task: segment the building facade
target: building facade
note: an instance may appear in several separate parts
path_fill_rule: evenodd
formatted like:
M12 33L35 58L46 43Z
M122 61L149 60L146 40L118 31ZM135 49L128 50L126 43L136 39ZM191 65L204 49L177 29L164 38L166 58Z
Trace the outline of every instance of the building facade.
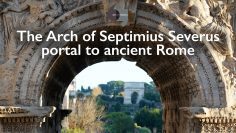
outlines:
M132 94L136 92L138 95L136 103L137 105L144 96L144 92L145 88L144 86L144 82L125 82L124 85L124 104L132 104L131 100Z

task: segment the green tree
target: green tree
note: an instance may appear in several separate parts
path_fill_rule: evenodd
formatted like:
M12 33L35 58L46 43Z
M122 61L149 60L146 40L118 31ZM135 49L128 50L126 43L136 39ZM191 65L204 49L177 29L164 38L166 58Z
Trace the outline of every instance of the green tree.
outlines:
M154 129L152 128L158 128L156 129L161 130L162 126L162 114L160 109L149 109L145 107L143 108L136 113L134 118L135 124L136 122L139 126L143 127L147 127L152 130Z
M82 85L80 90L82 91L80 92L83 92L85 91L85 89Z
M161 102L161 100L159 92L157 92L154 90L155 91L145 92L144 94L144 98L148 100L157 102Z
M105 95L112 95L112 91L107 84L99 84L99 86L102 90Z
M131 102L132 104L136 104L137 102L138 97L138 93L137 92L133 92L131 95Z
M148 100L144 99L142 99L139 103L139 108L147 107L150 108L155 108L155 102L153 101Z
M153 81L149 83L144 83L145 90L155 90L156 88L156 86L154 82Z
M138 133L152 133L151 130L145 127L142 127L138 129Z
M105 131L111 133L132 133L134 129L134 123L131 117L125 114L126 113L118 112L113 112L115 113L111 113L106 116L106 118Z
M149 83L152 87L153 85L153 88L156 88L156 86L154 82L152 81Z
M92 91L91 87L89 85L87 89L88 91Z
M113 95L115 96L118 95L122 90L123 92L124 86L124 82L122 81L110 81L106 84L109 86L109 90L110 88L113 92Z
M100 95L102 100L107 101L112 101L112 100L109 96L105 95Z
M114 107L114 110L117 112L121 111L121 107L120 103L116 103Z
M136 122L135 124L135 132L140 133L152 133L151 130L145 127L138 126Z
M116 98L115 96L115 101L121 104L125 103L124 102L124 97L122 96L117 96Z
M124 91L124 82L122 81L111 81L107 82L107 84L99 84L99 86L102 90L105 95L112 95L116 96L117 95L121 92Z
M77 98L83 98L84 96L84 94L79 91L77 91Z
M154 89L152 85L147 83L144 83L144 86L146 90L153 90Z

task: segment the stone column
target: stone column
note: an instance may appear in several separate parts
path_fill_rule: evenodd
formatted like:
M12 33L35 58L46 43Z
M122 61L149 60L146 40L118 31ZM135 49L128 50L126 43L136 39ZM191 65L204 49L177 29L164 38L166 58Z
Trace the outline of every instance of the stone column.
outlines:
M186 107L188 108L181 108L181 110L185 112L185 117L186 117L192 121L194 121L194 128L198 129L196 130L194 130L194 132L209 133L216 133L214 132L223 133L235 133L236 131L236 107L217 108L196 107L189 107L191 108Z
M45 120L46 118L51 116L55 109L54 107L20 107L4 106L0 106L0 123L1 127L0 128L0 132L9 133L40 133L43 131L40 129L42 124Z
M232 3L231 4L230 12L232 17L231 20L232 18L231 22L232 20L232 26L234 33L233 44L234 42L234 49L235 53L234 51L234 57L236 57L236 1L235 1Z
M1 65L4 61L4 52L5 54L4 47L4 32L0 32L0 63ZM2 15L0 15L0 31L4 31L4 29Z

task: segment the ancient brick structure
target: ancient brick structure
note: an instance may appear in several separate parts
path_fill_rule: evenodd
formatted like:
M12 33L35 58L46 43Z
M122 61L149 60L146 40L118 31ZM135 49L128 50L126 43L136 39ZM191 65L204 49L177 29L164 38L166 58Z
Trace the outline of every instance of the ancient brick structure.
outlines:
M44 59L41 58L41 51L43 47L55 47L59 48L67 45L71 47L77 46L78 42L66 42L62 41L58 42L21 42L15 31L23 29L42 34L47 35L50 29L56 33L66 33L72 30L80 36L85 33L89 33L93 30L100 30L105 29L110 32L115 33L124 33L131 30L135 33L141 33L148 30L154 33L161 33L168 35L169 30L174 30L178 34L210 33L208 32L219 33L223 30L223 41L222 46L224 51L210 42L203 41L199 42L190 41L176 42L169 42L167 35L163 43L170 48L177 47L187 48L192 47L195 49L195 56L124 56L123 58L132 61L136 61L138 66L145 70L159 86L164 108L164 112L163 116L164 120L163 125L164 132L170 133L209 132L236 132L236 75L235 60L232 56L234 50L233 33L230 29L229 23L225 18L221 18L222 22L219 31L214 31L214 25L218 25L217 21L208 20L204 21L196 15L215 18L225 15L207 16L210 8L205 7L211 7L210 3L203 3L199 4L197 0L192 5L188 5L186 1L179 5L166 0L164 3L157 1L142 2L135 0L122 0L117 3L110 0L44 0L40 1L36 0L11 0L13 1L0 2L0 101L0 132L38 132L60 132L60 124L62 119L63 113L61 106L64 94L68 85L74 77L78 73L88 66L98 62L120 60L122 56L106 56L102 55L94 56L88 56L83 54L79 56L48 56ZM118 8L120 12L127 12L128 16L118 20L109 17L109 9L114 5ZM83 43L83 47L90 45L99 45L99 48L110 45L105 42L96 41L91 43ZM132 45L139 47L144 45L155 46L157 42L138 42ZM193 6L197 9L204 8L200 12L192 13L195 11L188 12ZM209 31L203 29L210 29ZM182 6L183 8L177 9Z

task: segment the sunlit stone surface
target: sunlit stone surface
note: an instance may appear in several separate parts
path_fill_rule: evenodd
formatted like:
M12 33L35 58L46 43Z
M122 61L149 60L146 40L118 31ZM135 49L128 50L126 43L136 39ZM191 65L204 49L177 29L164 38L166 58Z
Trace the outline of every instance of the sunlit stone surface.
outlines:
M60 132L63 110L61 110L61 106L65 90L75 75L88 66L98 62L114 60L112 61L120 60L122 56L106 56L102 55L94 56L87 56L83 54L79 56L48 56L44 59L41 58L41 51L43 47L55 47L60 48L66 46L75 47L79 42L73 42L67 43L63 41L57 42L24 42L19 41L19 36L15 33L18 29L29 30L32 32L47 35L50 30L59 34L64 33L68 33L72 30L81 37L82 34L89 33L93 30L106 30L113 33L124 33L131 30L135 33L139 33L149 31L156 33L168 34L169 31L174 30L178 34L204 34L209 33L221 35L221 42L217 44L205 41L201 42L188 41L180 42L169 42L166 38L163 43L170 48L180 47L185 48L194 47L195 55L167 56L123 56L126 60L136 61L138 66L145 70L159 87L164 108L163 119L163 130L168 133L213 132L236 132L236 75L234 54L235 38L236 24L235 3L227 3L232 6L222 8L219 2L214 3L220 12L214 12L213 7L209 1L201 0L189 0L191 4L184 0L181 6L178 2L169 0L141 2L136 0L120 0L119 2L110 0L99 1L79 0L61 0L60 2L56 0L30 0L20 1L20 0L0 2L0 85L0 122L0 132L18 133L19 132L33 132L37 133L48 132ZM109 10L113 5L123 13L128 12L129 14L118 19L109 16ZM91 44L89 43L83 43L82 48L88 46L99 45L100 50L109 42L103 42L97 41ZM138 42L129 44L136 47L148 46L152 47L156 45L151 42ZM224 12L226 8L230 9L232 18L231 21L229 13Z

